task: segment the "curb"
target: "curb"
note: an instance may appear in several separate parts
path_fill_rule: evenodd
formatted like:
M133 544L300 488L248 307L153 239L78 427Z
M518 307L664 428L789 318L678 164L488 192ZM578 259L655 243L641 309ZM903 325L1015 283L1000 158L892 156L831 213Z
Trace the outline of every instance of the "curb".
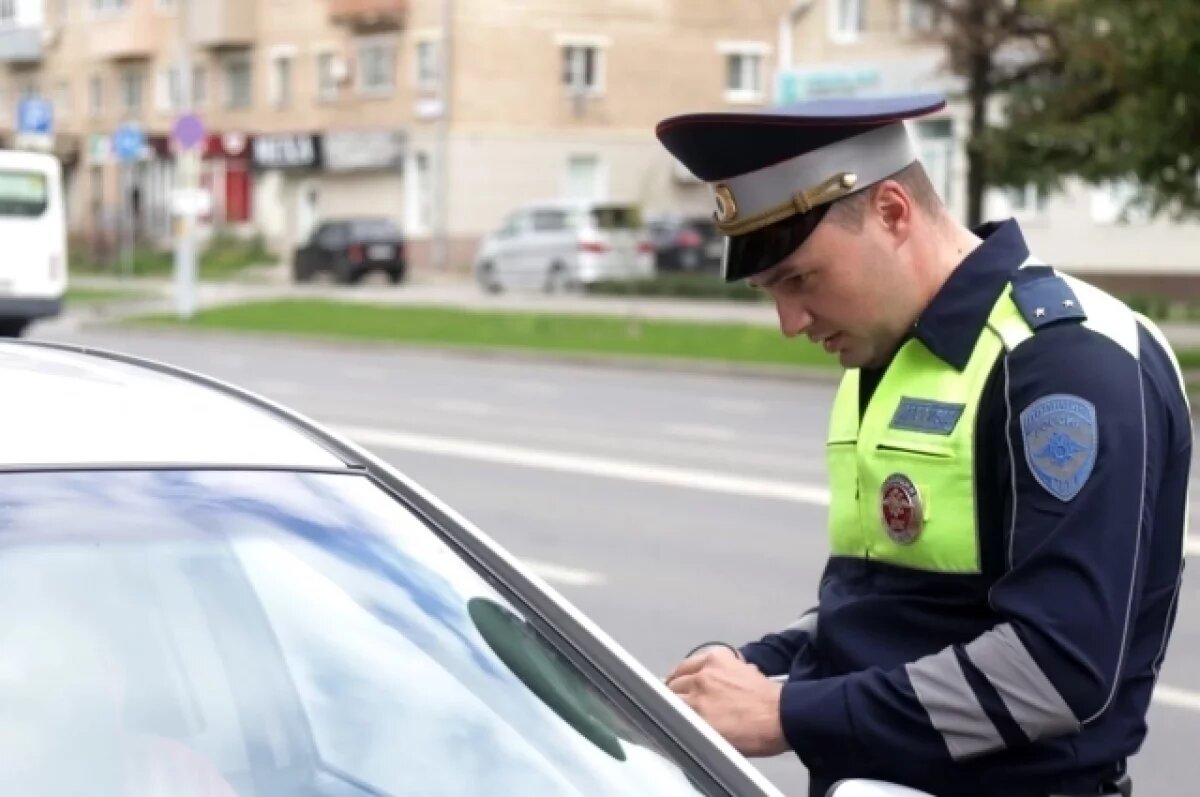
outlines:
M628 370L666 371L703 376L737 376L766 380L836 384L842 373L840 368L816 368L805 366L781 366L698 359L574 352L498 347L444 345L395 341L361 340L281 332L277 333L206 328L182 328L113 320L81 320L78 330L117 331L181 339L207 338L274 343L287 339L334 350L400 351L431 356L456 356L466 359L544 363Z

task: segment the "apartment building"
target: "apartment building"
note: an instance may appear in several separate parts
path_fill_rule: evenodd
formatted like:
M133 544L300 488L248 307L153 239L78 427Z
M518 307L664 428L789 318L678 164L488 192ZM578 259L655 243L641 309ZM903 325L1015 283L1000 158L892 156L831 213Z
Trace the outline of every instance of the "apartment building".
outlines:
M945 72L942 47L931 35L938 20L922 0L797 0L788 9L772 100L783 102L832 95L856 95L933 90L946 92L952 99L946 112L914 124L924 164L958 216L965 216L966 146L969 119L961 81ZM1045 196L1032 189L989 192L985 206L988 218L1018 218L1037 255L1063 269L1080 273L1096 283L1124 291L1156 290L1200 294L1200 257L1200 226L1122 213L1133 187L1121 184L1093 187L1071 180L1063 193Z
M402 224L420 261L443 219L450 246L449 265L465 267L478 242L515 204L548 197L575 196L638 203L648 210L710 210L708 191L667 156L653 136L653 124L666 115L690 110L756 107L770 102L781 28L790 0L398 0L0 0L0 137L12 146L17 104L24 95L51 99L55 109L54 150L67 166L71 229L97 239L113 232L121 215L135 209L144 237L166 243L171 237L170 191L175 180L171 124L185 109L197 113L207 127L201 179L213 200L207 227L262 233L284 255L322 219L360 213L385 214ZM112 132L129 121L146 131L147 147L135 164L118 163L111 149Z

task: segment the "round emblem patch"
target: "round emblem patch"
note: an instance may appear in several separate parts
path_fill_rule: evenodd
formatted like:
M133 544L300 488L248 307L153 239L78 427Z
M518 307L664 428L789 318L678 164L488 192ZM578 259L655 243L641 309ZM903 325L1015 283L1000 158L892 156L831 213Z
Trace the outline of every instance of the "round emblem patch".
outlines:
M889 538L898 544L907 545L913 543L920 535L923 523L923 507L919 491L916 486L907 476L897 473L890 476L883 483L880 495L880 505L882 525Z
M716 219L720 222L728 222L733 220L737 215L737 206L731 190L725 184L719 184L715 187Z

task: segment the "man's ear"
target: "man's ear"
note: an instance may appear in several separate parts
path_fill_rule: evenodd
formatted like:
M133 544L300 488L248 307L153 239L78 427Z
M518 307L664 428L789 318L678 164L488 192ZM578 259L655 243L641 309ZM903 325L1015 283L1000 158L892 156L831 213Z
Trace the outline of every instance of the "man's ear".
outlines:
M915 211L915 206L911 197L905 189L896 180L885 180L873 189L870 207L874 218L890 236L894 238L896 244L901 244L908 240Z

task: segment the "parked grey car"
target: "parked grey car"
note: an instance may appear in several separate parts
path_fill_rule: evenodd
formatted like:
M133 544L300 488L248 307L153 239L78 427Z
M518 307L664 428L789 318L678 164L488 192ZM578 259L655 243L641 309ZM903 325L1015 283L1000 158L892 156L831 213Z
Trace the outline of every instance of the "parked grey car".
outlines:
M528 290L551 292L570 291L601 280L624 280L648 278L654 276L654 250L637 207L625 204L567 200L555 200L527 205L512 212L499 229L485 238L475 258L474 271L478 283L485 291Z

